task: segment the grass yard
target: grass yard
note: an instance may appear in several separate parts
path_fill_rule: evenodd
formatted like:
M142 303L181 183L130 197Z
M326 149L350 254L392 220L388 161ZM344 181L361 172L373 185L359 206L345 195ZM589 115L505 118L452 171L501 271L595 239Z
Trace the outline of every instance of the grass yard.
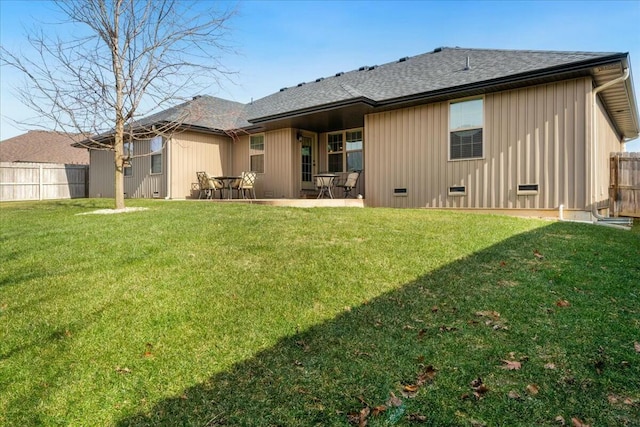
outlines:
M640 228L628 231L582 224L422 210L330 208L307 209L210 203L131 200L128 205L150 209L115 215L76 215L111 206L112 200L78 200L0 204L0 426L136 426L151 425L228 426L560 426L640 426Z

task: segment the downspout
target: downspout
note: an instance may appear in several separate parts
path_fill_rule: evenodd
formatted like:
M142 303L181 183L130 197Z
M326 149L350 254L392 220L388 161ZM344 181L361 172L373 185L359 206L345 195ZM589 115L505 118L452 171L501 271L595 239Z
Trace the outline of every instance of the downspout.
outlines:
M591 193L592 215L598 220L604 220L620 222L628 222L628 218L623 221L617 221L619 218L608 218L603 216L598 213L596 203L598 187L598 175L597 160L598 146L596 113L597 107L597 97L598 93L616 84L624 81L628 79L630 74L628 66L624 68L623 75L598 87L594 88L593 92L592 107L592 161L593 173Z
M173 138L169 136L167 143L167 167L166 182L167 190L165 200L170 200L172 197L172 160L171 155L172 151L171 147Z

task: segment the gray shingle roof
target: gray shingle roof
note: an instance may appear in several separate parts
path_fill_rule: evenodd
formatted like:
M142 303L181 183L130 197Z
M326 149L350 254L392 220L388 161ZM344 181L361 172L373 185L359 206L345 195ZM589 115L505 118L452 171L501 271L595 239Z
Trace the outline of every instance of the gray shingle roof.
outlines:
M288 113L362 98L376 103L387 102L395 99L504 78L538 71L587 62L620 54L596 52L568 52L476 49L456 48L440 48L431 52L375 67L362 67L358 70L348 72L289 88L255 101L247 109L249 121ZM470 61L467 69L467 57Z
M243 128L251 125L246 119L245 105L240 103L206 95L195 97L191 100L139 120L136 124L138 126L144 126L161 122L171 122L182 123L186 125L195 126L218 130L225 130Z
M457 48L438 48L433 51L378 66L370 66L286 88L246 105L236 102L204 95L139 120L134 126L148 126L154 123L173 122L214 130L226 131L251 127L259 123L352 104L358 102L363 102L375 107L382 107L408 101L412 96L421 99L440 93L459 94L461 89L477 86L483 88L494 82L517 81L529 83L532 76L546 74L551 75L573 69L583 72L597 64L618 60L627 54L610 52L577 52L477 49Z

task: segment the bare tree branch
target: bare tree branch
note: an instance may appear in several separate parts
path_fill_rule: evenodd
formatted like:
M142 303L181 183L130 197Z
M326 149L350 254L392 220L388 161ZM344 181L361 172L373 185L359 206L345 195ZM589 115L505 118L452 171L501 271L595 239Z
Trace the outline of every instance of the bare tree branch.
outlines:
M25 86L16 89L18 98L37 114L36 126L45 119L54 123L57 130L67 133L83 134L87 148L113 150L116 208L124 207L123 182L123 167L126 157L122 147L125 141L148 138L155 133L168 139L181 128L187 116L153 127L136 125L140 120L154 111L162 110L213 85L220 85L222 79L230 79L234 73L223 67L221 55L234 52L229 43L229 23L236 13L236 8L219 10L211 8L213 3L182 0L72 0L54 2L66 19L60 23L70 34L60 39L43 30L29 35L28 40L32 53L12 52L0 45L0 65L13 67L22 72L25 78ZM203 81L202 76L209 76L209 82Z

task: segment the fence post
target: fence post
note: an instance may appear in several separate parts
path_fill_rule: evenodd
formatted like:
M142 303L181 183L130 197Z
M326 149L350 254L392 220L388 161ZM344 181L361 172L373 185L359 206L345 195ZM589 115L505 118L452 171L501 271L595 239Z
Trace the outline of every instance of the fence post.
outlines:
M39 183L38 181L39 187L39 199L37 200L43 200L43 186L44 188L43 179L43 166L41 163L39 166Z

